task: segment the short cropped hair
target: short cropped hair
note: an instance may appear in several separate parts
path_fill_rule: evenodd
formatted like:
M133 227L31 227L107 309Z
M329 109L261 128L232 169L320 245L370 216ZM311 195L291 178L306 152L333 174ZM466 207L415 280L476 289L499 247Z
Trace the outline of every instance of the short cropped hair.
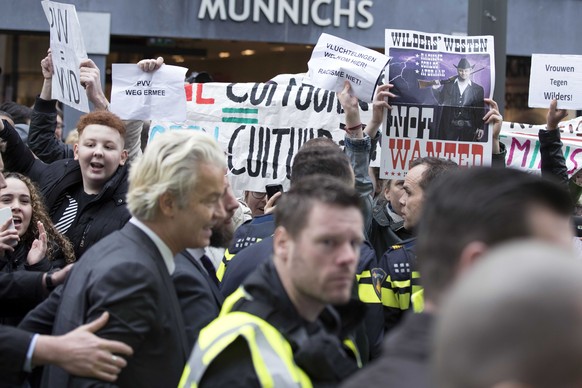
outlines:
M336 149L341 149L338 144L336 144L331 138L324 136L319 137L313 138L307 141L301 146L300 150L306 149L312 147L330 147Z
M582 384L582 369L579 364L582 357L582 281L582 264L573 251L538 241L525 240L499 246L485 254L454 287L439 310L435 333L435 349L433 357L435 376L435 386L453 388L472 388L491 387L497 384L511 382L535 388L573 387Z
M317 174L305 177L293 184L288 192L284 193L279 200L275 209L275 225L284 227L289 234L294 238L298 236L307 223L308 217L315 203L322 203L327 205L336 206L343 208L354 207L360 209L360 198L353 186L335 177L321 174Z
M0 111L0 116L7 118L13 121L14 123L14 120L11 114L5 111L1 110Z
M453 169L458 167L457 163L447 159L434 157L423 157L412 160L409 166L410 169L423 164L426 168L422 175L419 185L422 190L425 191L430 187L431 183L445 173Z
M296 154L292 164L290 181L291 186L308 176L319 174L336 177L350 185L354 186L354 174L348 157L335 144L324 141L302 147Z
M31 118L32 114L32 109L24 105L22 105L12 101L8 101L0 105L0 110L8 113L15 124L27 124Z
M116 115L108 111L94 111L89 113L82 116L79 121L76 128L80 137L87 126L96 124L99 125L103 125L114 129L119 132L124 142L126 132L125 125L121 119Z
M425 201L419 223L417 246L417 256L426 297L436 303L441 295L453 282L457 265L462 251L471 241L481 241L489 246L512 239L530 237L533 232L529 224L528 212L532 205L542 205L561 215L568 216L572 211L571 201L567 192L561 186L533 175L510 168L495 168L476 167L469 169L461 169L448 173L432 185L425 195Z
M210 165L217 166L227 169L224 154L216 141L209 135L202 132L186 130L176 130L157 135L146 149L142 157L131 166L129 177L129 187L127 199L128 207L132 215L141 220L146 221L152 220L157 216L159 209L159 198L165 193L170 193L176 200L179 207L185 207L189 199L189 194L195 187L198 182L199 172L203 165Z

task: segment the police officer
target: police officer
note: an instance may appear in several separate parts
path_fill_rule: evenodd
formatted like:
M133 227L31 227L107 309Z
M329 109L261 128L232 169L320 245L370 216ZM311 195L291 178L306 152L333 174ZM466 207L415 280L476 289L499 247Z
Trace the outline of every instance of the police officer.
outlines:
M363 241L363 221L357 192L336 178L320 175L316 175L300 181L279 200L275 213L276 228L273 240L274 257L249 276L242 286L226 300L220 316L202 331L181 379L180 387L189 387L195 384L199 387L229 386L244 387L309 387L315 385L335 385L356 371L361 364L358 352L351 338L353 330L359 323L364 312L362 303L351 298L351 294L361 245Z

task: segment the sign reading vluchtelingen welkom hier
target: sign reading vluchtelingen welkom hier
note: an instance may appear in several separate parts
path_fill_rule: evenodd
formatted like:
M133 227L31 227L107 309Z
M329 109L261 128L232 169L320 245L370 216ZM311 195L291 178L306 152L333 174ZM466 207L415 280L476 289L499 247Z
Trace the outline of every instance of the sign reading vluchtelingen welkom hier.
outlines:
M574 55L563 55L533 54L532 56L528 106L532 108L547 108L552 100L557 99L559 109L573 109L577 110L582 108L582 56Z
M367 102L372 102L376 85L389 60L387 56L378 52L326 33L322 33L314 49L308 65L308 72L303 82L329 91L340 92L343 88L346 80L350 82L353 94L358 99Z

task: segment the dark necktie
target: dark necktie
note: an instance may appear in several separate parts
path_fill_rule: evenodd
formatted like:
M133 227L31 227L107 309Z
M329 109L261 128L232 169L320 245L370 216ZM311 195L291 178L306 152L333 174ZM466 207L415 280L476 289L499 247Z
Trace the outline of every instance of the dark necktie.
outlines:
M219 281L216 275L216 270L210 259L205 255L203 255L200 259L201 262L205 269L208 274L209 278L218 286L219 285Z

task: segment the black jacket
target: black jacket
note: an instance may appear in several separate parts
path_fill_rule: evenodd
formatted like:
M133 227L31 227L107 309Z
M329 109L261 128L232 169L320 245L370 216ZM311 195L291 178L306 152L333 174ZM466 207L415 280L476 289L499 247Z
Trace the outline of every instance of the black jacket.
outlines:
M378 260L390 247L402 241L413 237L412 233L403 227L403 221L395 222L389 214L386 208L387 204L387 200L376 200L373 209L373 215L371 227L368 234L370 243L371 243L377 255Z
M4 120L5 129L0 132L0 137L8 143L4 156L5 170L19 172L28 176L38 185L45 200L45 204L54 223L58 222L55 214L58 201L64 193L73 193L83 186L81 171L78 161L71 159L59 160L47 165L34 157L11 126ZM78 213L72 225L65 234L73 244L76 257L80 258L87 248L114 231L121 229L131 217L126 205L128 167L127 164L118 168L114 174L106 183L101 192Z
M22 244L18 244L13 252L6 252L4 257L0 258L0 271L4 273L9 273L28 272L32 273L36 272L41 274L64 266L64 260L51 261L46 257L37 263L32 265L27 265L27 256L30 248ZM21 298L17 298L11 303L7 302L1 304L4 306L0 310L0 323L6 325L17 326L27 313L43 300L42 296L31 300L26 294Z
M74 157L73 147L55 138L55 132L57 121L56 100L43 100L37 96L32 113L28 137L28 145L31 151L41 160L46 163L51 163L55 161Z
M197 341L200 331L219 315L224 299L217 286L212 282L200 263L187 251L183 251L174 257L175 265L175 269L172 275L172 280L175 288L182 313L186 330L186 336L188 340L188 349L192 349Z
M382 356L370 366L354 375L340 386L344 388L381 387L389 388L393 387L404 388L428 388L434 386L430 384L429 369L429 359L434 317L427 313L415 314L410 312L405 317L401 324L387 337L384 344Z
M568 181L568 176L566 164L562 149L563 144L562 144L559 130L553 130L549 131L541 129L543 130L539 130L538 136L540 143L541 169L542 176L545 178L549 178L567 187Z
M340 310L328 305L315 322L307 322L299 315L284 289L272 262L268 261L260 266L257 270L247 278L243 285L250 298L240 298L233 306L232 311L244 311L260 317L279 330L291 345L295 362L310 378L315 387L337 386L339 382L357 370L357 363L343 347L342 340L350 336L362 320L363 305L354 299ZM237 386L244 387L260 387L245 341L234 341L209 367L199 385L201 387Z
M269 236L259 242L246 247L233 258L226 270L219 289L226 298L233 292L261 265L266 262L272 262L273 252L273 237ZM358 332L356 338L358 347L362 355L363 361L365 362L379 355L381 343L383 336L383 311L381 303L366 303L366 306L363 330ZM376 254L369 243L364 242L361 247L360 259L358 263L357 273L360 274L366 271L370 271L377 266ZM354 284L354 294L357 295L359 283Z

